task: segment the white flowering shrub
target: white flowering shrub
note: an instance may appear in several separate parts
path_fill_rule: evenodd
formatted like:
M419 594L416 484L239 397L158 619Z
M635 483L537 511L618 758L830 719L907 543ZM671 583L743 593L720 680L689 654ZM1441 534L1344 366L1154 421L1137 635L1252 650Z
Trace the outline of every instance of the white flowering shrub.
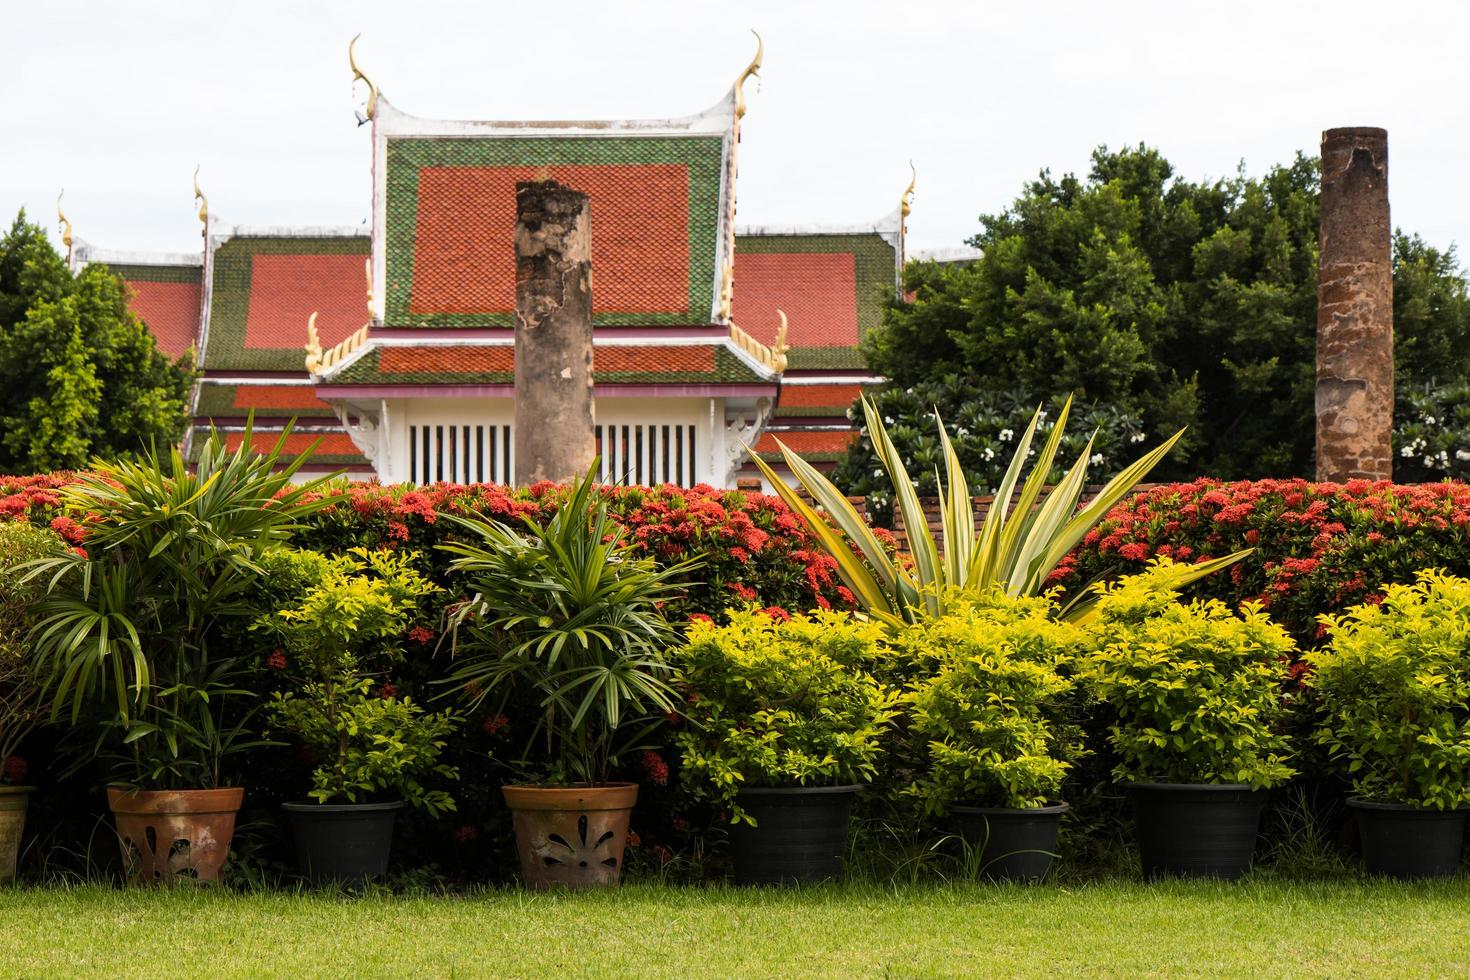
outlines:
M1448 479L1470 480L1470 384L1456 384L1401 390L1398 395L1395 417L1394 445L1396 454L1394 461L1394 480L1401 483L1432 482Z

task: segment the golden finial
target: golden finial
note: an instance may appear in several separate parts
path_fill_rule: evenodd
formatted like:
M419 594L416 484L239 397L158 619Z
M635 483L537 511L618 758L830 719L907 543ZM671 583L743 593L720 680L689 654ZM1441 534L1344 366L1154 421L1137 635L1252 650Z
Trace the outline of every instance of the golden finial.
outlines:
M911 181L901 196L900 210L901 224L910 215L912 208L912 202L915 190L916 182L916 170L911 160L910 162L911 174Z
M305 365L307 371L314 375L319 372L323 351L316 326L318 312L314 311L309 318L307 328L307 337Z
M360 68L355 60L354 47L361 34L359 33L349 43L348 54L350 67L353 74L353 82L360 80L368 86L368 96L364 111L357 114L358 124L361 125L374 118L379 95L379 91L377 87Z
M777 313L780 319L780 324L777 331L772 349L775 365L775 369L778 374L784 373L788 364L788 359L787 355L790 349L787 339L788 329L788 319L784 311L777 309Z
M763 41L758 32L751 30L756 37L758 45L755 56L750 63L737 79L734 86L736 98L735 116L737 120L743 117L746 111L746 106L743 88L744 83L753 75L759 80L764 50Z
M62 210L62 199L64 195L64 187L57 197L57 214L62 242L67 248L67 262L69 266L72 258L72 247L73 241L72 224Z
M727 262L722 274L719 296L719 319L727 323L731 316L733 297L733 263Z
M199 184L198 177L201 167L197 164L193 177L194 201L200 205L198 215L205 228L205 234L208 228L208 201Z

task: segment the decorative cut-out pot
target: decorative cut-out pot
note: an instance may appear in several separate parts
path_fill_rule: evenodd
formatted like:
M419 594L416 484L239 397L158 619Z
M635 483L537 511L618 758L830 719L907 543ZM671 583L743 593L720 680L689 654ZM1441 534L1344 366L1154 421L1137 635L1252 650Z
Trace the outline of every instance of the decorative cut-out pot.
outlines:
M1136 783L1127 786L1133 807L1143 873L1146 878L1165 876L1207 877L1235 880L1245 874L1252 862L1266 792L1241 784L1190 784Z
M25 786L0 786L0 884L14 879L29 796L35 787Z
M1039 881L1047 876L1055 859L1062 815L1070 808L1067 803L1029 808L1012 808L955 806L950 808L959 820L962 837L975 853L977 870L985 878L1004 881Z
M541 891L556 886L575 888L614 886L620 880L630 816L638 797L637 783L610 783L596 786L556 787L509 785L502 787L503 797L512 814L523 880L527 886Z
M384 876L387 870L396 818L405 803L396 801L383 803L353 804L286 803L282 805L290 816L300 871L314 884L358 885Z
M149 791L110 787L108 793L109 805L115 817L126 878L133 885L169 885L194 882L217 882L232 840L237 813L243 801L243 788Z
M731 826L730 835L734 879L737 884L803 884L841 880L852 804L858 785L827 787L745 788L738 793L738 805L757 821L754 827L744 823Z
M1403 879L1451 876L1459 870L1469 812L1465 808L1449 810L1413 807L1408 805L1376 803L1354 798L1347 801L1358 823L1366 869L1371 874Z

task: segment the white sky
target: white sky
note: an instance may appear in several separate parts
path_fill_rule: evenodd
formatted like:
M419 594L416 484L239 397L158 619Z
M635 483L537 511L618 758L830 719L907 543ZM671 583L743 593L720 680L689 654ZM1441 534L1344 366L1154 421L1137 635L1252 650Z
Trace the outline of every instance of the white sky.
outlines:
M1039 169L1084 171L1092 147L1147 141L1191 178L1228 176L1242 159L1252 174L1317 146L1321 129L1349 125L1383 125L1390 133L1390 184L1394 223L1441 246L1470 237L1470 58L1470 3L1397 1L1324 3L1295 0L974 2L840 0L483 2L338 0L101 3L0 0L0 216L7 226L17 207L51 226L60 187L78 236L104 248L187 251L199 248L189 179L197 162L215 214L248 224L358 224L370 213L369 129L356 127L345 43L360 30L359 61L401 111L437 118L636 118L691 114L718 101L753 53L752 26L766 37L764 83L750 98L741 151L739 223L850 223L874 219L893 209L914 160L919 177L909 248L954 246L977 229L977 215L1001 209Z

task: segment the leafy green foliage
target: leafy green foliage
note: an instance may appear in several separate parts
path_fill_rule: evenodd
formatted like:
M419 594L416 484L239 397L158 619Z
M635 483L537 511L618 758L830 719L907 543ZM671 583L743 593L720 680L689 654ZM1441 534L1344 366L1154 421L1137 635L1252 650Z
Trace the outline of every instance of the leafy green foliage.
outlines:
M943 814L953 804L1012 807L1036 807L1059 800L1063 778L1083 752L1080 731L1068 717L1073 683L1065 674L1085 643L1083 632L1057 619L1047 598L1009 598L998 590L978 602L957 598L942 616L919 621L893 633L891 643L897 661L929 666L925 674L904 693L906 712L912 732L924 742L919 771L906 793L918 799L926 814Z
M951 376L910 386L881 388L870 396L893 444L914 479L920 497L938 496L945 452L937 431L938 420L945 424L969 485L979 494L992 494L1000 485L1020 433L1025 431L1037 405L1018 392L979 391L966 379ZM1091 406L1076 414L1081 426L1064 434L1058 452L1069 460L1090 448L1089 467L1103 478L1111 478L1120 469L1131 446L1145 439L1140 418L1103 406ZM847 495L864 496L869 517L884 526L890 522L893 503L892 486L870 440L859 438L842 458L831 478ZM1045 438L1053 425L1044 411L1036 433ZM1066 472L1054 463L1046 480L1055 484ZM854 405L848 415L860 420L861 405Z
M267 713L275 725L292 733L320 764L314 769L311 796L319 802L361 802L378 795L395 794L433 814L455 807L446 790L427 788L419 779L425 774L454 779L455 769L439 763L439 755L460 721L451 711L430 714L412 700L378 684L374 675L403 659L404 636L421 600L440 590L413 569L417 554L356 549L337 557L280 548L266 553L262 562L276 609L258 617L252 628L269 634L282 644L275 667L286 672L295 684L271 702Z
M1152 442L1186 427L1189 432L1159 474L1168 480L1207 474L1228 478L1306 475L1312 462L1319 173L1317 160L1301 156L1256 178L1239 173L1224 180L1185 181L1157 150L1143 145L1117 150L1097 149L1087 175L1055 178L1043 170L1002 213L986 216L971 243L984 251L981 259L968 265L912 264L904 276L915 301L894 303L863 345L871 368L901 389L958 376L976 392L1023 391L1034 403L1072 391L1085 404L1104 405L1126 417L1140 417ZM1452 254L1400 233L1394 243L1397 378L1403 387L1470 379L1470 311L1463 273Z
M689 627L686 645L672 651L686 695L686 723L676 735L690 794L728 810L735 821L754 821L736 803L739 788L865 783L873 779L880 757L880 736L896 713L897 695L872 676L887 657L881 625L833 612L819 612L786 620L752 609L731 614L728 626L700 620Z
M33 656L29 635L37 620L37 611L45 591L42 584L25 576L26 566L53 556L62 549L62 542L54 532L24 524L0 524L0 782L5 779L3 763L15 752L20 743L49 712L44 682Z
M217 433L211 435L192 470L176 449L165 458L147 452L139 462L94 460L92 471L61 491L69 511L89 517L85 552L67 552L34 564L27 574L47 583L49 593L32 634L41 668L55 697L54 715L69 713L73 726L87 716L100 721L99 749L115 736L122 739L122 771L131 782L178 789L220 785L222 759L255 743L251 725L254 695L246 686L253 666L228 646L215 650L218 628L227 621L254 616L251 594L262 574L261 556L287 539L302 517L325 504L316 493L320 480L293 487L292 478L310 453L284 461L285 432L270 453L256 454L249 431L240 448L230 453Z
M278 696L269 709L274 722L295 734L304 746L326 751L328 761L314 769L311 797L321 803L357 803L395 795L433 815L455 809L455 802L445 789L427 787L420 778L429 775L445 779L456 779L457 770L439 761L447 739L458 728L458 719L450 712L428 713L410 698L373 694L375 680L366 677L322 682L307 681L289 695Z
M1079 684L1114 713L1109 742L1121 759L1113 774L1121 781L1192 783L1240 783L1264 789L1284 782L1296 773L1290 764L1292 749L1279 728L1284 717L1283 690L1293 645L1288 635L1253 604L1245 604L1239 617L1215 599L1179 603L1170 561L1160 558L1150 571L1098 587L1097 619L1091 630L1091 651L1080 661Z
M555 783L605 783L620 754L634 750L658 723L649 719L673 709L674 695L665 650L677 637L659 607L678 592L677 580L694 566L690 561L660 567L624 541L624 531L609 518L607 502L594 484L594 466L549 518L523 517L521 532L497 521L450 517L481 540L481 544L451 543L440 547L454 557L450 571L462 576L474 596L454 611L455 651L460 663L448 678L476 704L495 691L505 700L516 693L535 697L542 715L537 729L551 765L534 776ZM529 744L521 769L531 772Z
M38 226L26 222L23 211L0 241L0 472L25 473L83 466L92 455L138 454L153 444L173 444L182 436L187 416L189 392L194 376L187 358L174 363L158 350L153 337L128 307L127 287L103 265L90 265L73 276Z
M1365 604L1340 615L1322 616L1331 633L1329 646L1306 657L1314 670L1305 677L1321 711L1315 737L1344 768L1356 794L1370 801L1450 810L1470 803L1470 580L1427 569L1414 584L1390 585L1381 604Z

